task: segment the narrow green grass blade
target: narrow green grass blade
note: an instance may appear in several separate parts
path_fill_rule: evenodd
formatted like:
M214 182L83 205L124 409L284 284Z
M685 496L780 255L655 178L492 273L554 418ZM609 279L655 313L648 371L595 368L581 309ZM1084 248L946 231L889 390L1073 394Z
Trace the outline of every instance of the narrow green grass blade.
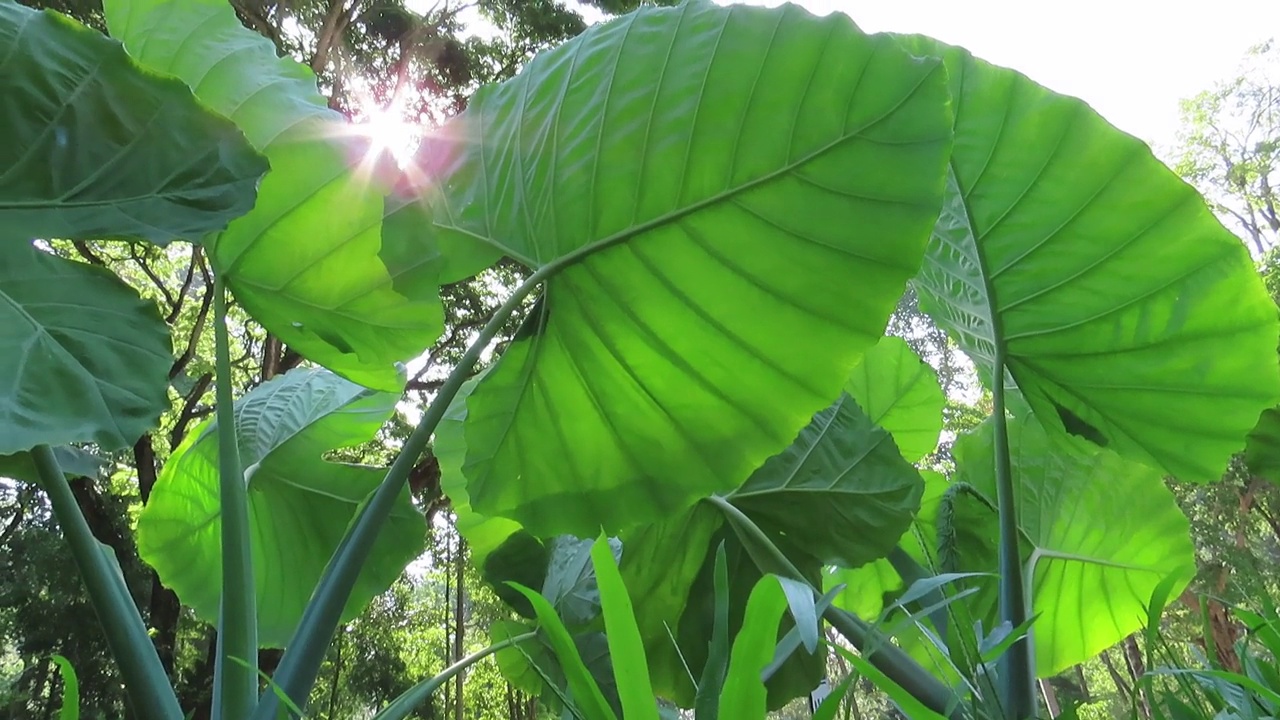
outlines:
M540 594L517 583L507 583L527 598L534 608L541 630L545 632L547 641L555 653L567 680L575 704L583 710L587 720L618 720L605 699L602 692L582 660L570 634L547 599Z
M372 720L403 720L420 707L442 685L457 674L493 653L535 638L537 633L531 632L513 636L493 644L458 661L435 676L417 684L391 702L388 706L372 718Z
M595 569L610 654L619 697L626 720L658 720L659 716L648 670L646 655L631 601L615 560L607 536L603 534L591 547L591 559Z
M930 709L860 655L851 652L837 645L830 645L833 649L894 702L909 719L916 720L947 720L945 716Z
M727 674L719 705L719 717L729 720L764 720L767 713L767 693L762 677L763 671L773 658L779 622L787 607L787 598L775 576L765 576L754 588L749 598L742 626L734 642Z
M717 550L714 572L715 608L712 635L708 656L697 690L695 701L695 717L699 720L718 720L719 707L718 703L727 674L730 650L728 637L729 615L729 586L725 546L722 541Z
M62 655L54 654L50 658L59 668L63 681L62 703L59 713L59 720L79 720L79 688L77 675L70 661Z

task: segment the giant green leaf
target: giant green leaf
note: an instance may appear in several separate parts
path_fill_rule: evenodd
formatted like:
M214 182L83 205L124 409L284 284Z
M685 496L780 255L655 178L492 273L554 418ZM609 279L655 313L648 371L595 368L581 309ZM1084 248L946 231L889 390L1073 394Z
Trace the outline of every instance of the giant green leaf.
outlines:
M1098 449L1079 438L1058 439L1048 435L1035 418L1026 413L1009 421L1010 458L1015 476L1019 526L1026 544L1032 614L1040 615L1032 630L1039 674L1048 677L1093 656L1144 626L1150 595L1162 581L1196 562L1189 524L1158 471ZM957 477L992 498L996 493L992 456L993 424L989 421L956 443ZM987 558L960 555L959 571L992 571L998 566L994 551ZM1175 597L1187 583L1172 590Z
M844 389L857 402L873 423L889 432L902 456L909 461L918 462L936 448L943 425L944 396L936 374L931 367L922 361L902 338L887 335L865 354L855 367Z
M998 356L1047 429L1082 437L1187 480L1216 480L1263 410L1280 400L1280 369L1275 362L1278 317L1243 245L1217 221L1201 197L1154 157L1144 143L1115 129L1080 100L1054 94L1015 72L986 64L962 50L923 37L902 39L914 52L943 57L949 72L956 114L947 199L917 284L925 309L949 331L989 379Z
M108 451L128 447L158 423L161 413L168 408L167 375L173 361L170 335L154 304L145 300L108 270L56 257L28 243L0 237L0 300L0 456L28 450L37 445L91 442Z
M310 69L291 59L278 57L271 41L243 27L231 6L223 0L108 0L104 4L109 28L141 62L153 69L180 77L210 106L231 118L270 160L272 169L264 179L253 211L207 242L213 265L249 313L301 354L359 383L387 391L398 388L394 363L412 358L433 342L444 322L431 270L415 269L432 282L420 282L411 300L393 289L394 278L381 258L384 214L397 210L404 201L386 198L391 189L367 153L367 145L338 113L329 110Z
M707 493L733 489L838 394L852 364L880 335L908 277L914 276L939 206L951 124L943 73L935 60L911 57L890 37L864 35L842 14L819 19L794 6L770 10L690 1L677 8L647 8L589 30L563 46L537 56L516 79L478 92L450 132L466 137L444 185L435 226L443 239L495 247L545 276L541 311L526 337L513 343L468 401L466 474L471 505L484 516L513 518L538 537L564 533L588 536L671 515Z
M318 580L360 504L381 483L384 469L325 461L326 452L367 442L394 411L398 394L369 391L324 370L294 370L256 388L235 403L238 444L247 482L260 643L277 648L289 640ZM139 519L137 535L140 556L155 568L163 582L208 621L218 617L221 570L217 424L213 418L193 431L167 462ZM424 546L426 526L405 488L380 533L345 608L343 617L352 618L376 595L385 590Z
M53 11L38 12L5 0L0 1L0 131L0 205L6 244L44 238L134 237L162 244L180 238L196 239L249 211L254 203L256 184L268 166L231 123L202 106L182 83L150 73L132 61L119 44Z
M853 568L885 556L895 546L919 508L923 483L917 471L902 457L889 434L873 422L846 393L836 403L816 415L787 449L766 461L745 483L727 496L729 500L761 526L778 529L823 562Z
M1088 659L1144 625L1150 596L1160 583L1195 562L1188 522L1158 471L1076 438L1048 434L1030 412L1009 420L1010 451L1023 556L1027 564L1031 615L1039 615L1032 628L1038 673L1045 678ZM989 420L972 433L959 438L954 449L958 472L950 492L930 492L939 502L925 503L921 535L944 572L997 572L998 523L990 501L996 493L992 455L993 423ZM996 584L978 581L979 593L961 601L989 629L996 623ZM904 539L904 547L918 557L922 550ZM984 502L972 498L973 491L988 499ZM864 593L855 600L860 604L870 600ZM1180 593L1186 581L1172 590ZM973 490L956 492L968 484Z

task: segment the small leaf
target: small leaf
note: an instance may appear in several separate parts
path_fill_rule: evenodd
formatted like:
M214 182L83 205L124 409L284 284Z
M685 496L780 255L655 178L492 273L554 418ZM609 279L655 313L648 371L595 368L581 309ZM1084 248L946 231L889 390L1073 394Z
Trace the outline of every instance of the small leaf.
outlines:
M59 466L68 478L82 477L97 478L100 470L108 463L106 459L77 447L71 446L59 446L52 449ZM0 455L0 476L37 484L41 483L34 459L29 451L6 455Z
M512 583L512 587L525 596L533 607L539 623L539 629L545 636L566 676L573 700L586 714L586 720L616 720L616 716L606 701L599 686L584 663L572 637L546 598L531 589Z
M791 579L778 576L777 579L782 587L787 600L789 609L795 622L795 627L803 645L810 654L816 652L820 631L819 622L812 590L807 584Z
M815 416L788 448L768 460L727 498L761 527L786 534L790 539L824 562L854 568L885 556L910 525L919 506L923 483L918 472L902 457L888 433L875 425L850 396L843 393L838 401Z

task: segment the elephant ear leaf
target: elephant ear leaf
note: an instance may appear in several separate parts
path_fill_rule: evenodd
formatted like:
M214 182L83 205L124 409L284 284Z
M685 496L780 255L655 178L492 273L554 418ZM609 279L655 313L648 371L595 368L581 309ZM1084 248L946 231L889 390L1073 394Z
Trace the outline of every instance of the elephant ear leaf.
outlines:
M1007 371L1048 431L1084 439L1189 481L1216 480L1263 410L1280 401L1280 368L1275 361L1277 314L1242 243L1219 223L1199 194L1153 156L1146 144L1113 128L1082 101L1053 93L1013 71L992 66L961 50L921 36L901 38L912 51L945 60L955 101L955 143L949 167L947 196L916 285L926 311L957 340L988 380Z
M0 92L5 108L0 117L0 207L5 220L0 244L25 243L35 238L91 239L136 238L162 244L181 238L194 239L221 227L253 208L257 182L268 167L232 123L201 106L182 82L147 72L125 53L119 43L52 11L39 12L12 2L0 3Z
M863 35L843 14L817 18L794 6L768 9L689 2L675 8L647 7L588 31L533 60L516 79L478 92L451 131L466 138L444 184L436 227L450 242L496 246L546 279L539 330L515 342L469 398L464 471L472 507L486 516L514 518L536 536L586 535L671 516L706 494L735 488L837 395L855 359L879 338L908 278L915 274L939 207L951 124L945 80L937 61L908 55L891 37Z
M43 444L93 443L108 451L126 448L157 424L162 413L168 408L167 375L173 361L170 334L156 307L106 269L68 260L39 250L29 242L3 242L0 237L0 429L0 455L19 453Z
M1045 431L1034 416L1024 414L1009 420L1009 441L1020 531L1029 568L1031 612L1039 616L1032 627L1038 672L1045 678L1090 658L1145 625L1148 601L1157 587L1195 563L1189 524L1159 471L1124 459L1081 438L1060 438ZM990 419L971 434L962 437L955 446L958 481L967 483L988 498L995 497L992 423ZM964 541L954 560L960 572L991 572L998 566L995 549L998 531L994 511L986 510L990 522L966 522L967 526L988 528L986 542ZM987 583L985 599L994 620L994 594ZM1183 576L1171 590L1175 597L1190 579Z
M224 231L204 239L212 264L246 310L272 333L302 355L362 385L386 391L399 389L396 364L414 357L433 342L444 326L437 285L439 260L420 253L411 267L404 258L389 270L382 251L401 258L406 254L399 245L408 229L429 233L430 222L409 222L417 206L393 193L383 165L370 146L340 114L329 109L309 68L287 57L279 57L271 41L242 25L233 7L223 0L105 0L104 9L109 29L144 66L182 78L207 105L229 117L270 160L271 170L263 180L255 208Z
M316 584L361 503L380 485L385 469L326 461L327 453L368 441L394 411L399 394L376 392L357 386L325 370L293 370L255 388L235 403L236 432L248 487L251 542L259 611L259 638L265 647L282 647L293 633ZM218 617L221 567L217 419L211 419L194 430L168 460L138 521L138 551L167 585L207 621ZM372 550L343 613L345 618L355 617L372 597L384 591L425 547L425 518L413 507L407 488L402 491Z

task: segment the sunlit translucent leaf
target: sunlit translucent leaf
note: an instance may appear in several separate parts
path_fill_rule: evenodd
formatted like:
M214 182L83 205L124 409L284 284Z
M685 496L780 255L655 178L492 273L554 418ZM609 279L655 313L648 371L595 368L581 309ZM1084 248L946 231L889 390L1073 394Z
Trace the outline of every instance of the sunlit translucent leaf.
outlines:
M260 641L265 646L281 647L292 635L306 603L360 503L381 483L384 469L325 461L324 454L368 441L393 412L399 395L369 391L324 370L293 370L252 390L235 404L239 450L247 482ZM221 576L220 511L217 468L218 444L216 420L209 420L193 431L167 462L139 519L137 533L139 553L179 597L208 621L217 619ZM345 608L344 618L353 617L376 595L385 590L425 545L425 520L413 506L406 487L382 529Z
M107 451L129 447L144 433L153 428L168 405L166 376L173 361L170 334L153 303L146 301L107 269L55 257L26 242L0 242L0 454L18 453L40 444L56 445L91 441Z
M1280 366L1276 364L1277 314L1242 243L1219 223L1200 196L1152 155L1146 144L1115 129L1079 100L1054 94L1015 72L987 64L960 50L923 37L902 39L914 51L945 58L957 111L948 196L917 285L924 308L955 338L989 380L998 346L1005 348L1006 368L1048 431L1078 436L1186 480L1217 480L1262 410L1280 401Z
M120 44L53 11L38 12L8 1L0 4L0 138L0 212L3 216L3 244L26 243L35 238L88 239L106 237L139 238L162 244L180 238L197 239L253 208L256 184L268 166L231 123L201 106L182 83L147 72L127 56Z
M206 242L213 265L248 312L296 351L359 383L383 390L397 390L395 363L413 357L435 340L443 324L432 271L419 266L414 271L432 282L419 282L412 300L393 289L394 278L379 255L383 241L383 217L404 202L385 198L391 188L364 156L369 143L353 138L351 126L336 112L329 110L310 69L287 57L279 58L270 40L242 26L232 6L221 0L108 0L104 3L108 27L142 63L160 72L174 74L191 86L202 101L231 118L271 162L271 172L263 179L255 210Z
M889 37L863 35L843 14L817 18L794 6L771 10L696 2L673 8L643 8L538 56L515 80L478 92L451 131L464 137L435 222L442 238L495 248L535 269L564 268L545 283L543 311L468 400L466 473L471 504L484 515L514 518L539 537L567 533L582 536L670 516L705 494L734 488L837 396L854 360L878 339L908 277L914 274L938 209L951 124L943 74L934 60L910 57Z
M903 339L891 336L883 338L867 352L855 367L844 388L875 424L889 432L902 456L908 461L917 462L934 450L943 427L942 410L946 402L935 372L915 354Z
M1047 435L1034 418L1024 415L1010 420L1010 454L1015 476L1018 517L1031 571L1031 612L1040 616L1032 628L1038 673L1047 677L1095 655L1145 625L1148 599L1163 580L1195 561L1188 523L1159 472L1096 448L1078 437L1058 440ZM996 494L992 455L992 425L989 421L972 434L961 438L955 449L959 480L967 482L991 498ZM998 564L993 552L984 555L960 554L958 571L994 572ZM1187 584L1185 579L1171 591L1175 597Z

